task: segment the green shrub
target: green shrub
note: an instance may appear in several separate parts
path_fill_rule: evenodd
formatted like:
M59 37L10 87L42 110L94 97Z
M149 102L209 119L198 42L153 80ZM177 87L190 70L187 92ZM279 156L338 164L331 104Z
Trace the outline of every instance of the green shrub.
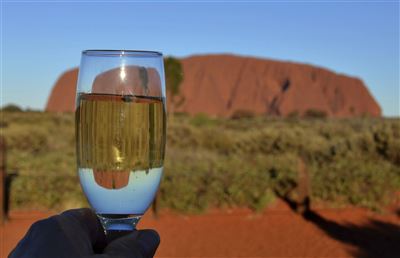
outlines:
M400 190L400 120L364 118L350 119L285 119L261 117L234 120L211 118L200 115L195 117L177 116L168 123L165 172L160 191L160 206L183 212L201 212L210 208L239 207L247 207L257 211L263 210L275 197L274 192L284 193L296 184L297 176L297 163L299 154L306 157L311 177L312 197L332 204L349 204L377 209L389 201L392 193ZM11 184L11 209L24 208L63 209L86 205L77 177L75 153L74 119L73 114L57 114L33 112L27 113L4 112L3 120L8 126L2 129L8 145L8 169L19 174Z
M247 119L254 118L256 115L254 111L243 109L238 109L240 110L236 110L231 116L232 119Z
M213 119L211 119L208 115L203 113L198 113L200 114L197 114L192 118L190 120L191 125L198 127L206 126L208 125L212 125L213 123Z
M300 117L299 111L295 110L297 111L294 111L290 112L287 116L287 118L292 119L296 119Z
M87 205L85 198L80 188L77 176L59 176L53 175L47 175L32 176L20 175L12 180L11 189L11 207L21 207L38 209L55 209L62 210L68 208L68 204L75 203L77 207Z
M308 118L323 119L327 117L327 113L325 111L314 109L309 109L304 113L303 117Z
M347 157L325 165L321 167L315 167L313 175L312 187L313 196L326 201L348 203L376 209L390 201L391 194L398 190L400 185L399 177L400 173L400 168L393 165L387 162L382 162L378 160L365 159L364 157Z
M2 107L1 110L1 111L8 112L23 112L22 108L17 105L13 104L9 104L7 105Z

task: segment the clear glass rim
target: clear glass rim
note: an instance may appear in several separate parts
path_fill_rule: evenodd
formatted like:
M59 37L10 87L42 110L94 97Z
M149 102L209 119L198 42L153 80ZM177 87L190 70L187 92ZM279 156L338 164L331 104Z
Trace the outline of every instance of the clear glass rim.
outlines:
M117 50L97 49L91 49L87 50L82 50L82 55L92 56L115 57L127 56L130 57L161 57L162 53L158 51L138 50Z

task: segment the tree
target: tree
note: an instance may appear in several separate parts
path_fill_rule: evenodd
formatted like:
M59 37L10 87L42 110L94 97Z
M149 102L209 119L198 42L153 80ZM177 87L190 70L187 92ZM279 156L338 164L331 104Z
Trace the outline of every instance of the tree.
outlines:
M18 105L14 104L10 104L3 106L1 109L2 111L7 112L23 112L23 111Z
M183 75L182 66L181 62L177 59L173 57L167 57L164 61L165 70L166 76L166 86L170 103L171 103L170 108L170 114L173 115L175 109L182 105L184 101L184 97L180 95L180 87L183 80Z

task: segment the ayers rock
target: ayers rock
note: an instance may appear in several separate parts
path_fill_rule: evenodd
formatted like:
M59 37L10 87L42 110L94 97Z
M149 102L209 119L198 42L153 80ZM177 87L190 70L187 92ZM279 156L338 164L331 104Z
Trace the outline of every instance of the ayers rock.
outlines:
M205 113L211 115L229 117L237 111L249 111L259 114L285 116L295 112L302 114L310 109L322 111L331 117L346 117L363 115L380 116L381 110L378 104L360 79L335 73L326 69L304 64L230 55L205 55L203 56L194 56L181 59L183 67L184 79L181 86L181 94L185 100L183 104L175 110L182 112L186 112L190 114ZM57 112L74 111L75 107L75 88L77 77L77 68L63 74L56 83L51 93L45 111Z

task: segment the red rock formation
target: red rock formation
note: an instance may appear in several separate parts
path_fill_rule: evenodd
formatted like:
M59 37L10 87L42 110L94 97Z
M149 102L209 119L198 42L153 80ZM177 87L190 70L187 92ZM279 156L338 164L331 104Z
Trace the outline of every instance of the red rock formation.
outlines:
M78 74L78 70L77 68L69 70L62 74L60 78L56 82L52 90L50 95L46 106L45 111L56 112L71 112L75 111L75 101L76 87Z
M94 170L93 172L96 183L101 186L108 189L119 189L124 187L128 185L129 181L130 171L108 171Z
M176 110L190 114L203 113L225 117L230 116L236 111L241 110L251 111L258 114L263 114L284 116L294 112L301 114L310 109L320 110L333 117L346 117L367 114L373 116L381 116L381 110L378 104L360 79L334 73L328 70L309 65L229 55L206 55L186 58L181 60L183 65L184 77L181 93L185 98L185 103ZM46 108L47 111L74 111L74 94L77 69L64 74L55 85Z
M308 65L226 55L215 55L213 56L194 56L182 60L185 78L182 87L182 92L186 101L179 110L193 114L201 112L223 116L230 116L237 110L247 110L262 114L287 115L293 112L303 113L310 109L322 110L330 116L342 117L366 114L379 117L381 111L379 106L361 80L343 75L339 75L324 69Z
M161 89L161 82L160 77L156 69L152 68L141 68L137 66L127 66L122 69L118 68L109 70L97 76L96 77L93 83L92 89L92 93L112 94L121 95L147 95L160 97L162 96Z

